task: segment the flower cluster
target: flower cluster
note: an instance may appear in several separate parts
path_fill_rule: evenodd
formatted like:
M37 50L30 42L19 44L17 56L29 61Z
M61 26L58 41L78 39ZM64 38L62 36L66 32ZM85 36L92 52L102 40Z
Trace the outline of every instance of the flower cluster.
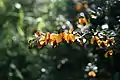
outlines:
M99 49L103 48L106 49L106 52L104 56L107 57L109 56L107 55L112 55L113 53L112 49L108 49L109 47L114 45L115 43L115 41L113 37L110 37L110 34L109 36L106 34L101 33L103 32L94 32L94 34L90 36L90 38L89 43L86 43L87 39L84 37L87 35L92 33L93 32L84 34L78 33L80 32L72 29L71 29L69 30L67 31L69 32L64 31L59 33L59 34L47 32L48 33L43 33L39 31L36 31L34 34L34 39L30 40L29 43L29 48L32 48L36 46L39 48L42 48L48 44L52 46L54 48L62 42L65 42L69 44L73 43L77 43L76 42L80 44L82 46L86 45L84 44L94 45L96 48L96 50Z
M78 41L81 45L83 43L82 38L81 38L79 33L75 32L73 32L73 29L71 29L67 32L60 32L59 34L47 32L48 33L44 33L38 32L40 31L35 32L34 36L35 38L34 39L29 41L29 47L31 48L35 46L35 43L37 43L38 48L41 48L48 44L49 44L53 47L56 47L60 42L73 43L76 41ZM80 39L82 40L77 40Z
M98 72L98 67L95 65L91 63L88 63L88 64L85 69L85 71L89 72L88 73L88 76L93 77L95 77L97 72Z

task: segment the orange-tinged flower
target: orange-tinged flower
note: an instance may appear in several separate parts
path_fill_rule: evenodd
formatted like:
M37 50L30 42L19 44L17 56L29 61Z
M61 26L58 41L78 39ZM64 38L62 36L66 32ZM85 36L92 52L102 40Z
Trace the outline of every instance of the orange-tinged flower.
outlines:
M93 71L90 71L88 74L88 76L93 77L97 76L95 75L97 74Z
M45 44L45 36L42 36L38 42L38 48L42 48Z
M60 35L61 39L67 42L67 43L74 42L75 41L75 37L73 33L72 35L73 29L70 29L68 33L62 32L64 33L60 33Z
M101 40L97 40L97 43L99 47L101 47L102 41Z
M59 34L50 34L50 37L49 42L52 46L55 45L59 44L62 40Z
M76 6L75 4L75 10L79 11L81 9L82 5L81 4L77 4Z
M84 23L85 25L88 24L87 19L85 18L79 18L78 22L83 25Z
M93 35L90 41L90 44L94 44L95 39Z
M37 31L36 33L35 31L35 37L37 37L37 38L41 36L41 32Z
M109 55L113 55L113 50L109 50Z
M96 41L100 40L101 39L97 36L94 36Z
M46 35L46 40L48 41L50 38L50 32L47 32Z
M108 39L108 41L107 39L108 43L113 45L114 43L115 45L115 40L113 39Z
M63 35L63 40L68 41L68 34L64 32Z
M105 59L106 57L107 59L108 55L113 55L113 50L109 50L105 53L104 57L105 55Z
M38 44L38 48L41 48L45 45L45 41L43 40L44 41L39 41Z
M68 34L67 41L67 43L74 42L75 40L75 36L72 34Z
M62 40L64 40L64 32L61 32L59 35Z
M68 43L76 41L75 40L75 36L73 34L69 33L63 33L63 40L64 40Z
M101 41L101 46L103 47L107 47L108 46L108 42L106 41Z

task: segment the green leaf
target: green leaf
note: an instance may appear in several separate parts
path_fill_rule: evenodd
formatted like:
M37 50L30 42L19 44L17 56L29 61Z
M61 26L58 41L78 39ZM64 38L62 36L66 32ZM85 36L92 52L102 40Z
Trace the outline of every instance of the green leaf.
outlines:
M22 7L19 11L19 20L17 26L18 33L22 36L26 35L24 33L23 27L24 17L24 13Z
M40 17L40 21L37 27L37 31L38 30L42 31L42 28L46 27L45 26L45 22L42 17L41 19Z
M4 8L5 6L3 0L0 0L0 8Z
M24 79L21 73L18 69L16 69L16 73L17 77L18 77L22 80Z

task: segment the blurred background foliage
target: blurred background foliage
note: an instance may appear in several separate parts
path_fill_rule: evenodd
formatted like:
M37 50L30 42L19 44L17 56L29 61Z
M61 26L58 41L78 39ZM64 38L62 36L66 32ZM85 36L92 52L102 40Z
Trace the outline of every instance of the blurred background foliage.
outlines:
M28 47L28 40L32 39L33 32L35 29L39 30L43 32L53 32L57 33L60 28L62 24L68 20L72 21L76 15L76 13L74 9L74 6L77 1L73 0L0 0L0 52L0 80L85 80L84 77L84 66L88 63L89 59L87 56L88 50L85 50L81 47L76 44L60 44L57 48L53 49L48 46L42 49L33 49L29 50ZM98 5L103 7L105 6L101 5L105 0L90 0L90 3ZM61 64L61 61L65 61L65 60L69 61L65 64ZM113 16L112 18L116 17L116 15L111 15Z

